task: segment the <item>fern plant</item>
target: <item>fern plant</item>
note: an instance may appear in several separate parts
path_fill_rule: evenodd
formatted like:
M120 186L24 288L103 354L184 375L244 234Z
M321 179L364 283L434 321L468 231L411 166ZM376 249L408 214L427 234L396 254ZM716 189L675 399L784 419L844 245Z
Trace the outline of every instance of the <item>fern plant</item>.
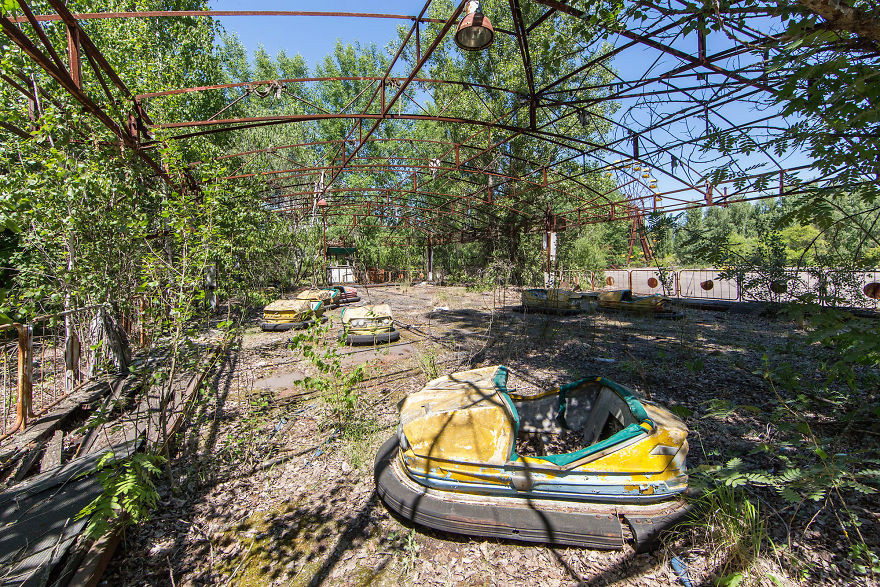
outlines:
M163 456L143 453L135 453L125 459L116 459L114 452L108 452L99 459L96 470L98 477L104 489L102 493L77 514L76 519L91 517L85 530L91 538L99 538L118 525L128 526L140 523L148 519L149 513L158 503L158 493L152 478L160 472L159 466L164 462Z

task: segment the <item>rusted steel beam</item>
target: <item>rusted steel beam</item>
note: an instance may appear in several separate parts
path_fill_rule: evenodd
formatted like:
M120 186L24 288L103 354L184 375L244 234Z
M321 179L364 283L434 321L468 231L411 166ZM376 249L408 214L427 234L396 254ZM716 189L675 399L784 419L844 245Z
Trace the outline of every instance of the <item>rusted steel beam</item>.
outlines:
M17 83L16 81L1 73L0 74L0 78L7 83L32 102L36 101L35 95L29 90Z
M79 20L95 20L145 18L196 17L225 17L258 16L320 17L363 18L405 20L426 23L444 23L442 19L421 18L408 15L381 13L339 12L304 11L263 10L165 10L161 11L95 12L91 13L77 13L72 15ZM63 20L58 14L37 15L37 20L43 22ZM20 22L24 19L18 16L13 22Z
M5 130L20 137L21 138L28 139L32 138L29 133L10 123L0 121L0 128Z
M307 167L282 169L244 174L240 174L221 177L221 180L243 179L255 177L278 175L288 173L292 173L284 178L301 177L311 175L324 171L335 169L334 165L317 165ZM349 164L344 170L379 169L400 169L426 171L455 171L456 167L433 167L429 165L419 165L407 163L367 163L363 164ZM495 177L511 181L515 181L536 186L547 187L544 183L531 180L523 176L514 176L498 172L465 167L461 167L460 170L473 174ZM370 157L361 159L373 162L377 159Z
M54 79L87 111L93 115L128 147L134 149L140 158L156 173L172 186L174 183L164 170L150 157L141 150L137 139L133 138L80 88L76 84L64 67L59 67L36 46L10 19L0 16L0 29L27 55L49 75ZM80 41L85 49L90 41L87 35L81 32ZM58 0L49 0L54 4ZM74 21L74 26L78 26Z
M25 16L23 17L32 27L38 38L45 48L57 68L65 70L66 66L60 58L41 26L27 4L24 0L18 0L19 6Z
M287 84L342 81L363 81L378 82L384 80L402 83L406 78L402 77L358 76L329 76L323 77L288 78L276 80L258 80L247 82L242 82L183 88L138 94L136 98L150 98L198 92L251 87L254 86L269 85L274 83ZM411 80L418 83L432 84L457 85L466 88L474 87L507 93L517 93L513 90L493 85L466 82L459 80L449 80L434 78L421 78L417 77Z
M707 63L705 58L695 57L684 52L654 40L655 33L646 35L633 32L625 28L614 31L624 37L671 55L696 66L702 66L715 72L775 95L776 90L759 81L750 79L711 63ZM551 7L575 17L582 18L587 14L582 11L554 0L535 0L536 3Z
M464 1L460 1L456 9L443 25L433 41L425 50L406 79L400 83L398 90L386 104L381 113L381 118L375 122L357 143L351 154L346 156L341 167L345 167L352 157L358 154L366 142L379 127L387 116L389 111L400 98L447 33L456 22L464 7ZM402 53L413 32L411 29L409 34L402 43L388 69L387 76L396 61ZM338 170L330 178L326 185L330 186L340 174ZM423 15L431 4L431 0L427 0L419 16Z
M329 188L324 191L328 194L339 193L366 192L383 193L389 194L388 205L391 205L390 193L403 193L417 195L437 196L438 197L447 198L446 204L448 204L448 199L462 200L467 202L471 202L477 205L486 205L485 201L472 195L466 195L454 194L443 192L424 190L418 190L398 191L383 187L347 188ZM293 197L314 197L314 191L305 191L273 196L274 199ZM491 206L507 210L525 218L529 218L529 215L513 207L495 202Z
M70 12L66 5L60 0L48 0L50 4L56 11L67 26L77 30L80 43L84 52L92 58L100 68L114 84L118 90L124 94L126 98L134 99L133 95L88 35L80 26L74 14Z
M509 0L512 16L514 23L514 28L519 47L529 92L529 127L533 129L536 127L536 110L537 106L533 73L528 42L528 34L525 28L519 2L519 0Z
M526 32L529 33L533 30L539 26L546 20L555 14L556 10L555 8L550 8L530 25L526 28Z
M585 71L621 53L627 49L632 48L640 43L635 40L631 40L630 42L616 47L605 53L583 64L571 72L551 82L546 86L538 91L538 95L543 95L553 88L563 83ZM658 35L668 31L680 25L688 19L685 16L680 19L669 22L662 27L651 32L651 34Z
M67 71L59 68L8 19L0 16L0 27L7 36L26 54L48 74L52 77L75 99L90 113L95 116L112 132L126 142L127 146L135 148L127 135L112 118L111 118L80 89L74 82Z

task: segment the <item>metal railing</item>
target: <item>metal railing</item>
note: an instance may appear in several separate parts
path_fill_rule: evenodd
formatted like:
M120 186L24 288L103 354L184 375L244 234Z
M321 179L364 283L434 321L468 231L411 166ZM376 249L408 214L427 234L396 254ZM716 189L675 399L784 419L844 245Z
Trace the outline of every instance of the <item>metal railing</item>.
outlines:
M842 306L866 308L879 308L880 302L880 269L864 271L840 270L798 270L794 268L787 268L774 275L746 272L730 277L722 278L721 271L716 268L686 269L677 270L649 267L630 269L611 269L604 271L601 278L593 280L593 289L629 289L636 295L662 294L672 297L728 301L765 301L784 302L808 300L826 306Z
M108 305L102 304L63 312L35 317L26 324L17 323L0 325L0 337L14 335L0 344L0 435L1 439L26 428L29 420L43 413L77 389L82 382L95 376L107 359L109 351L102 345L106 337L103 313L107 311ZM142 346L146 341L143 317L143 307L138 306L132 315L123 315L121 325L127 337Z

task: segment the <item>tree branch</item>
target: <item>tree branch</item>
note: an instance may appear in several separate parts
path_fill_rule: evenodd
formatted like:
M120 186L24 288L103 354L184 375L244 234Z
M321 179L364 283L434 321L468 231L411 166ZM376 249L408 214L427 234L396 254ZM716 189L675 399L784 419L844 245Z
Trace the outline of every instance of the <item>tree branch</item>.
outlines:
M827 28L850 32L864 39L868 39L880 44L880 18L876 16L843 4L840 0L797 0L801 5L813 13L827 20Z

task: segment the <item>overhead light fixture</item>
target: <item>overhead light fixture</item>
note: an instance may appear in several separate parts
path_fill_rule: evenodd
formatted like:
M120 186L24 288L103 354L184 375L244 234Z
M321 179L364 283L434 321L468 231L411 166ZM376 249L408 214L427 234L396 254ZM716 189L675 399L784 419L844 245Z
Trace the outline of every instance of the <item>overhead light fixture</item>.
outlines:
M482 12L479 1L469 1L467 7L467 13L461 21L455 34L454 39L457 46L464 51L480 51L489 47L493 41L494 37L494 30L490 21Z

